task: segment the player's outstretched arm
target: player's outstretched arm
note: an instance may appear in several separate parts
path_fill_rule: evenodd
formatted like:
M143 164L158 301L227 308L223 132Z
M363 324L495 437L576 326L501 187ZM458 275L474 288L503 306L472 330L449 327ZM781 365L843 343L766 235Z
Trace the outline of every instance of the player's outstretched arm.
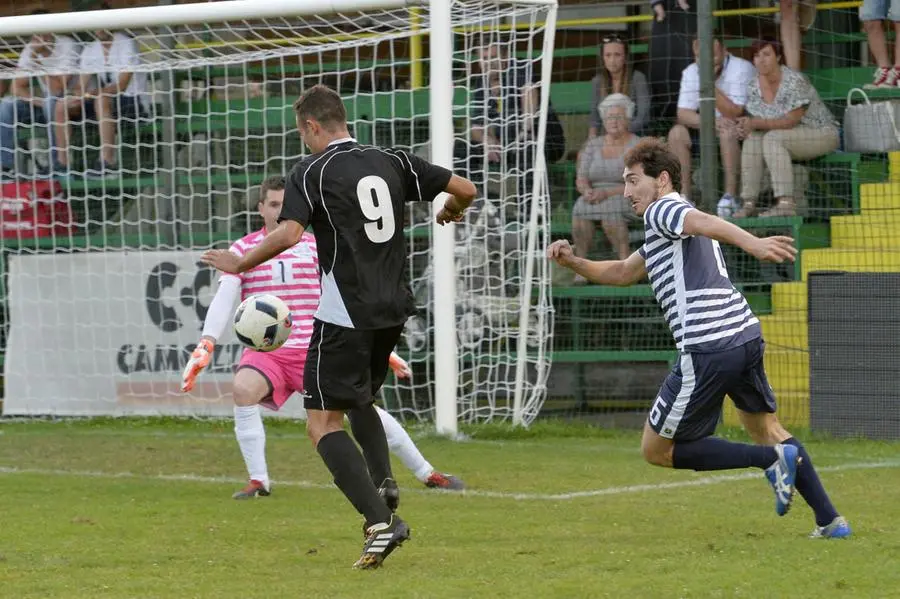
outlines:
M604 261L592 261L582 258L576 257L568 240L557 240L550 245L547 250L547 257L560 265L573 271L591 282L604 285L621 286L631 286L646 277L645 260L637 251L624 260Z
M404 379L410 378L412 373L409 364L394 352L391 352L389 360L389 366L397 378Z
M255 267L271 259L297 244L300 240L305 228L299 222L292 220L283 220L275 230L265 236L262 242L246 254L242 258L227 250L209 250L202 255L201 261L227 273L239 274Z
M450 195L446 200L442 209L438 214L436 218L438 224L443 225L449 222L458 222L462 220L464 212L471 204L474 200L477 194L477 190L474 184L467 179L456 175L452 175L445 190Z
M684 218L683 233L687 235L696 235L703 236L739 247L760 260L778 263L782 263L786 261L794 262L797 252L793 238L786 236L774 236L761 239L732 223L699 210L694 209L687 212Z
M241 282L237 277L222 277L215 295L208 308L201 336L187 363L182 376L182 391L189 392L195 385L197 377L208 365L213 354L217 340L222 336L228 323L231 319L235 302L240 298Z

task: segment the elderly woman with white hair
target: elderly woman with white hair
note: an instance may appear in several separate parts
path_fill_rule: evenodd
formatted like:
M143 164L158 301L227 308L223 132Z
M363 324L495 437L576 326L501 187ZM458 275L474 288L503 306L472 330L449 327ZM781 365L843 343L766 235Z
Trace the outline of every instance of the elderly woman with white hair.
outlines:
M623 155L639 141L639 137L629 131L630 123L635 111L635 104L627 95L617 93L608 95L598 106L605 133L589 140L580 153L577 169L576 188L580 195L574 206L572 223L575 255L585 257L591 249L597 222L601 223L602 228L612 247L620 259L626 259L630 254L627 220L633 216L633 211L624 196L623 172L624 168ZM575 283L582 284L586 282L578 277Z

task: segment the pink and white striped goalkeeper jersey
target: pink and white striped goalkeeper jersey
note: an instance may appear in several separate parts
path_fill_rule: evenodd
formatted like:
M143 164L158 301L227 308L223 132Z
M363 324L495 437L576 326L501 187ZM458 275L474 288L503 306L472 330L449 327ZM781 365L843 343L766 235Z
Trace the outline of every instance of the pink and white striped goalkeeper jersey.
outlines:
M313 328L313 317L318 307L320 296L320 287L316 241L312 233L304 232L299 242L293 247L272 259L240 275L222 274L223 277L237 277L241 284L241 301L252 295L263 294L273 294L282 299L290 309L293 320L292 332L283 347L304 348L308 347ZM229 249L241 257L259 244L265 236L265 228L237 240Z

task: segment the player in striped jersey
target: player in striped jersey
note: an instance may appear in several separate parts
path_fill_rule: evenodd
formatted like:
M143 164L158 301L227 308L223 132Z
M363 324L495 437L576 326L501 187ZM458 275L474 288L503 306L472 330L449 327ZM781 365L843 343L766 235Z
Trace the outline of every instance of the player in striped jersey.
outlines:
M767 380L763 362L764 345L760 325L742 294L730 282L719 242L732 244L763 261L781 263L796 259L792 238L781 236L759 238L729 222L695 209L680 193L680 163L663 143L653 139L642 141L625 155L625 195L645 224L645 243L626 260L593 262L575 257L567 240L555 241L548 249L548 257L597 284L629 286L647 277L675 340L680 357L662 386L645 423L641 450L647 462L659 466L702 471L753 467L762 468L775 493L777 514L783 515L789 510L795 486L815 513L816 525L812 537L839 538L851 535L849 525L835 510L803 445L781 426L776 416L775 396ZM726 393L736 405L743 425L757 445L735 443L713 436Z
M278 411L294 391L301 392L303 388L303 368L312 331L313 316L319 304L320 291L317 248L313 235L305 231L299 243L272 259L240 275L222 274L216 295L209 307L201 338L184 372L183 391L192 389L199 374L208 364L216 343L231 320L236 302L251 295L269 293L279 296L290 308L293 320L293 330L282 348L268 353L244 350L233 383L235 434L249 474L249 485L232 495L236 500L270 495L270 484L265 456L265 434L259 405ZM389 448L427 487L460 490L465 486L457 477L436 471L422 455L402 426L388 412L376 407L386 433ZM241 257L261 242L266 233L276 228L284 197L284 177L270 177L261 186L258 209L264 221L264 228L239 239L229 249ZM411 374L408 365L396 354L391 355L391 367L397 377L406 378ZM353 410L348 415L353 426Z

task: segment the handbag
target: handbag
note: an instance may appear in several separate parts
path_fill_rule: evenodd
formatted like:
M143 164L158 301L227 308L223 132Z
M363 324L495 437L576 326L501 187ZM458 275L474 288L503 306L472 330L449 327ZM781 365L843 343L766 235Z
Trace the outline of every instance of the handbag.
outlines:
M883 153L900 150L900 131L897 126L896 104L890 101L871 103L865 91L860 88L853 88L848 93L843 127L844 131L844 148L846 152L867 153ZM857 92L862 95L865 100L864 104L852 104L852 95Z

